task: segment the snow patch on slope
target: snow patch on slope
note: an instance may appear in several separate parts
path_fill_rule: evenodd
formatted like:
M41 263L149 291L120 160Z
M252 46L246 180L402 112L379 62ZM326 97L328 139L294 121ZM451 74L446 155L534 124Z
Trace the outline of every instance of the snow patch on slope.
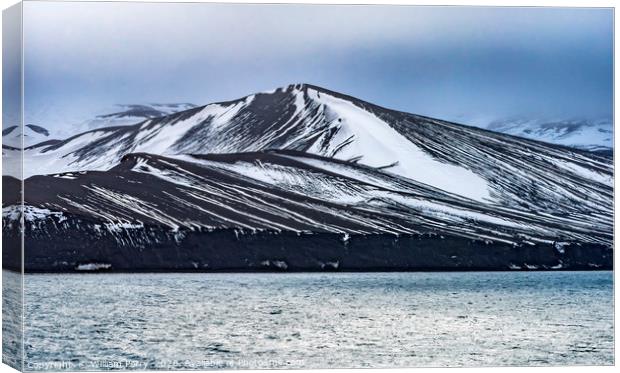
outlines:
M187 156L178 156L174 158L198 164L205 167L231 172L235 174L301 194L342 204L352 204L359 203L371 197L361 191L354 189L344 178L338 182L319 173L315 173L297 168L259 162L236 162L232 163L211 161Z
M349 160L361 157L359 162L372 167L383 167L390 166L385 171L402 176L478 201L491 200L488 184L484 179L468 169L438 161L396 131L391 126L374 115L349 102L324 93L319 96L315 90L308 90L312 98L326 105L326 110L330 111L334 118L333 125L337 126L338 132L330 143L327 153L321 147L321 142L317 141L308 152L328 156L333 155L336 159Z

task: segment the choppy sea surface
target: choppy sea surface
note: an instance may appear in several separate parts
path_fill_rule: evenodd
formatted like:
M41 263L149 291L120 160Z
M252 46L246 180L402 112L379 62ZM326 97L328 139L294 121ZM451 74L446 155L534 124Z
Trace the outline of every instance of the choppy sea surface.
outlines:
M190 369L408 367L433 366L527 366L613 364L613 272L471 272L467 273L340 273L254 274L65 274L25 275L25 296L24 345L27 370ZM17 274L3 271L4 281L17 281Z

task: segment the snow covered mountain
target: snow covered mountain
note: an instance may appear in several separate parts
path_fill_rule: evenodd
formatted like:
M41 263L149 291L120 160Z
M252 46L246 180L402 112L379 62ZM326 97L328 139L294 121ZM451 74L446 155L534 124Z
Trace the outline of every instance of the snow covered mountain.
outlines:
M571 119L555 120L523 118L508 118L510 119L496 120L491 122L485 127L490 130L537 140L552 143L598 152L602 154L612 154L613 144L613 124L611 120L607 119L590 120L584 119Z
M26 216L33 270L68 270L83 264L103 261L118 269L262 268L262 265L319 271L329 263L348 269L485 268L586 268L611 266L613 231L613 165L611 159L587 152L387 109L313 85L297 84L231 101L207 105L131 125L92 130L53 144L29 148L24 152ZM16 206L4 203L6 234L11 235ZM17 179L5 175L5 185L18 185Z

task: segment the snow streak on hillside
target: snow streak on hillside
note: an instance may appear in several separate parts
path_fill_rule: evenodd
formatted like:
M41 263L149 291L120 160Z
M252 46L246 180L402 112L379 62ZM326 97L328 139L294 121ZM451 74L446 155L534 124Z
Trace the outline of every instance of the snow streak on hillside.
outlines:
M68 218L99 219L107 229L133 229L151 225L162 225L175 232L184 227L190 230L234 228L251 231L264 230L298 232L327 232L347 234L364 234L379 233L408 234L434 231L463 237L512 243L550 243L575 240L594 243L605 243L612 238L606 228L611 222L608 217L600 217L585 221L587 213L564 217L544 213L540 214L483 204L435 189L422 184L368 167L292 151L199 156L186 156L181 160L144 154L133 154L124 158L120 164L107 172L82 172L33 177L27 180L27 220L34 223L54 217L61 226Z

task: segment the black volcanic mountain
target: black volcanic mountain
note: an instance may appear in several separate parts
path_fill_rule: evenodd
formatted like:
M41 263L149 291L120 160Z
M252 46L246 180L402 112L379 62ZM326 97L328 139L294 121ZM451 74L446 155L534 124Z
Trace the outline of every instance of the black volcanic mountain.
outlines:
M25 172L26 270L65 271L97 264L117 270L320 270L325 269L368 270L556 268L611 268L612 259L613 223L613 161L586 152L395 111L311 85L293 85L270 92L252 95L233 101L203 106L130 125L90 131L53 144L24 151ZM19 213L17 180L5 175L4 237L14 236Z

